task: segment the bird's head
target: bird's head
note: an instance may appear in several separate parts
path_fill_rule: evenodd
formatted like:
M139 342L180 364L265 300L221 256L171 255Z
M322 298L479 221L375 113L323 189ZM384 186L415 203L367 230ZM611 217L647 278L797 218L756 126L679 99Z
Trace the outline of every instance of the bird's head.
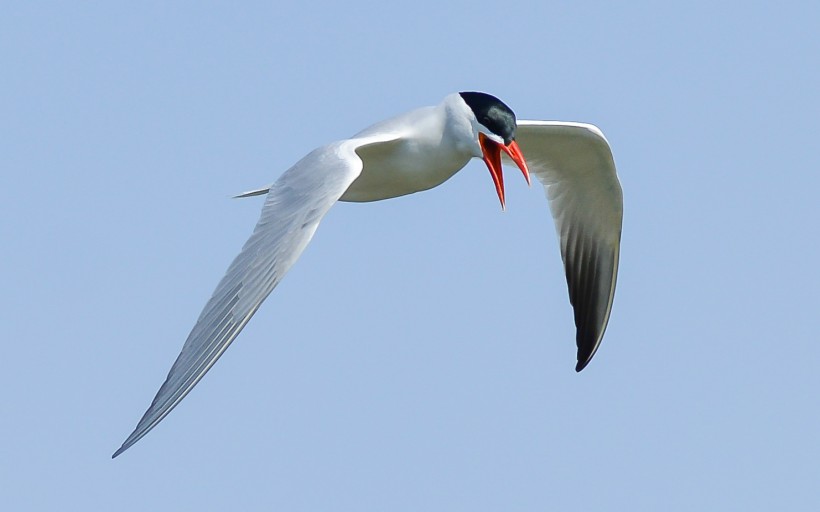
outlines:
M504 151L518 165L529 185L530 181L528 168L522 152L515 140L516 130L516 118L514 112L499 99L489 94L478 92L460 92L460 96L467 105L474 116L474 120L471 119L475 140L482 157L489 170L495 185L497 193L503 209L505 205L505 198L501 158L501 152Z

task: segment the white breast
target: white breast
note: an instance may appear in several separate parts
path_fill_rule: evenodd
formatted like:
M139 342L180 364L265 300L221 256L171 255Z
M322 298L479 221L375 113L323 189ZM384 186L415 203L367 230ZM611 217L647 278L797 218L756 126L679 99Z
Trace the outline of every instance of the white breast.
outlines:
M367 146L356 150L363 162L363 169L360 175L341 197L341 201L365 202L391 198L429 189L439 185L451 177L464 166L474 156L468 145L459 142L466 136L462 132L470 128L457 126L449 114L446 102L434 107L425 107L382 122L365 129L352 138L392 132L401 134L396 140Z

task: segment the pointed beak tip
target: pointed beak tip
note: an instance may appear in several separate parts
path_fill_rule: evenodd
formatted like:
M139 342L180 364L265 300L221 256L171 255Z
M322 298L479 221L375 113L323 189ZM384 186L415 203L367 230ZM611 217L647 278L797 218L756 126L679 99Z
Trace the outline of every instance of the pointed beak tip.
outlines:
M524 176L528 186L532 185L528 166L521 150L517 142L514 140L508 145L503 147L504 150L519 168Z

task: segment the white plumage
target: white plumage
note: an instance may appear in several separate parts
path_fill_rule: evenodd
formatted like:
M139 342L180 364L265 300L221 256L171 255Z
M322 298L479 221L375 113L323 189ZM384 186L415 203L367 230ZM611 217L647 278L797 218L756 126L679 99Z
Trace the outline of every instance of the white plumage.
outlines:
M587 364L599 346L610 315L617 273L622 217L622 195L610 148L602 133L595 126L577 123L516 120L511 110L498 99L482 93L460 93L448 95L439 105L418 109L371 126L351 138L317 148L285 172L272 186L244 193L240 197L267 194L261 216L253 232L207 302L160 390L132 433L113 456L118 456L158 424L190 391L228 347L306 247L327 211L338 201L376 201L433 188L450 178L473 157L483 158L488 165L503 207L504 191L500 165L502 151L506 162L517 164L528 179L531 171L546 189L559 237L577 329L578 372Z

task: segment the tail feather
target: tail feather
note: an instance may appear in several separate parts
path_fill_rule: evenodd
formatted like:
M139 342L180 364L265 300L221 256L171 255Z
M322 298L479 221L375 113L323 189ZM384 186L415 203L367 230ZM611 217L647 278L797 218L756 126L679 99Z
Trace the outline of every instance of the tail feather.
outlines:
M264 188L247 191L238 195L232 197L236 198L245 198L250 197L267 194L270 190L270 186Z

